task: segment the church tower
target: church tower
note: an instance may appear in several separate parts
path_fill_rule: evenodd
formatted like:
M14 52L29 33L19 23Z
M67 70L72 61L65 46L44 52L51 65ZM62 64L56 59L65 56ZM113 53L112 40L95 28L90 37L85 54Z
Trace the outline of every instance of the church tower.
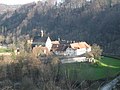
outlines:
M42 29L41 31L41 37L45 36L44 35L44 31Z

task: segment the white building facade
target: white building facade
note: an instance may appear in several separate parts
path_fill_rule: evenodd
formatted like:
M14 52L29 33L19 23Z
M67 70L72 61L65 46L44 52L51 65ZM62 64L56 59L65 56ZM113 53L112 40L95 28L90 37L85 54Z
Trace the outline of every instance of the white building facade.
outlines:
M86 43L83 43L82 45L81 44L78 44L79 46L76 46L76 47L68 47L66 50L65 53L66 56L78 56L86 53L91 51L91 47L89 45L86 45ZM78 47L76 48L76 47ZM85 44L85 45L84 45ZM80 45L81 45L81 46Z
M52 46L52 42L50 38L51 37L48 37L46 43L45 42L45 47L49 48L48 49L48 51L50 51Z

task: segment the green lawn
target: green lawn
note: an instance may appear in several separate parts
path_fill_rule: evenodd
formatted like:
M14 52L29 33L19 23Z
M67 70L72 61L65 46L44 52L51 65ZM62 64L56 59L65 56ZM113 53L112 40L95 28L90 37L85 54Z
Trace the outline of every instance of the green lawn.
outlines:
M113 66L113 68L120 68L120 60L111 58L105 57L104 57L99 61L105 64L109 67L109 66Z
M74 80L95 80L104 78L108 77L112 77L116 75L120 72L120 60L115 59L106 57L104 57L99 61L99 65L97 66L87 63L76 63L62 64L61 68L60 69L62 70L60 70L62 74L68 76L69 79Z
M0 48L0 53L12 52L10 49L4 48Z

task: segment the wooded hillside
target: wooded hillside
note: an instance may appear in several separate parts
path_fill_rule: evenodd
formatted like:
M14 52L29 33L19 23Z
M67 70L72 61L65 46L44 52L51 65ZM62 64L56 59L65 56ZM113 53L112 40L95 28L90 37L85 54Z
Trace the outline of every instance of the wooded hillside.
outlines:
M35 35L39 34L41 29L45 30L47 35L51 36L53 39L57 39L59 37L62 39L78 41L85 41L91 44L96 43L100 45L103 49L106 54L118 55L120 56L120 10L120 0L90 0L92 1L84 0L65 0L65 2L61 3L51 4L47 2L44 3L39 1L36 5L36 3L32 3L24 5L20 8L15 11L11 14L5 13L0 16L0 25L1 29L0 33L6 36L10 35L14 37L19 37L25 35L35 36Z

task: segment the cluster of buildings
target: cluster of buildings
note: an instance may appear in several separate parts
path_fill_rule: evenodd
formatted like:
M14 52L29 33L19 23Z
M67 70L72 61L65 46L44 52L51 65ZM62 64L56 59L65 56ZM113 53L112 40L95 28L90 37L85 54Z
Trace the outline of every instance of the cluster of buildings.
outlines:
M56 55L68 56L72 57L79 56L86 53L91 51L91 46L85 42L74 42L76 41L72 42L66 41L64 40L52 41L50 37L45 37L42 35L40 36L36 36L33 38L34 39L28 42L31 43L32 47L32 50L34 54L35 52L37 57L42 51L43 54L50 55L48 54L52 53Z

